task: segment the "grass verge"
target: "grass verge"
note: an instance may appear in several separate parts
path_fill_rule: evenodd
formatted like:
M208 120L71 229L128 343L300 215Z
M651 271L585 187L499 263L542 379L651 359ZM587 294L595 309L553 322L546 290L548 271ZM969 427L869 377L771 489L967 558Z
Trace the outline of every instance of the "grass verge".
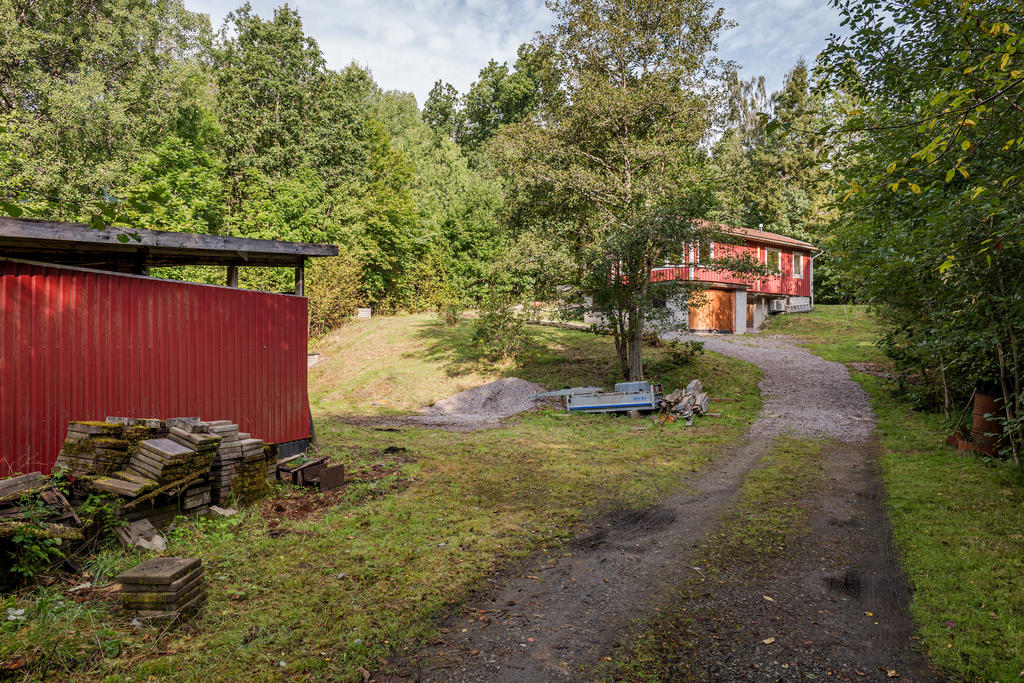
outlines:
M1002 463L988 462L976 456L960 454L943 444L948 430L940 415L916 411L892 395L882 379L853 371L851 375L870 394L878 420L877 432L883 449L882 467L887 496L886 505L903 568L913 589L911 611L927 656L937 669L958 680L1008 681L1024 676L1024 528L1024 490L1019 472ZM850 307L851 326L847 328L839 307L817 307L814 313L773 319L768 331L790 334L804 340L813 352L829 360L851 363L874 360L863 349L870 349L875 326L863 307Z
M38 594L29 592L7 597L7 607L26 610L26 621L0 626L0 661L23 653L29 659L22 673L84 678L204 680L362 680L361 669L374 670L385 656L413 648L435 633L436 618L458 603L500 566L567 538L584 517L620 507L646 507L680 486L680 479L741 439L761 405L756 386L761 374L754 366L708 353L683 366L672 365L665 350L650 349L651 375L671 389L699 376L713 396L734 399L715 405L722 417L699 419L689 428L607 415L568 415L550 411L527 415L502 428L472 433L451 433L418 428L390 431L354 426L336 417L348 408L387 411L414 407L488 379L512 374L551 385L605 383L615 375L612 339L574 331L540 328L522 360L492 365L473 356L466 327L446 328L424 316L378 319L349 326L324 342L330 352L319 372L311 373L311 389L322 451L346 467L351 481L343 490L318 494L282 488L260 505L233 517L180 523L170 535L167 555L202 556L209 588L209 606L198 619L167 632L131 625L117 615L115 602L98 591L69 592L70 583L52 588L66 602L85 605L83 611L43 621ZM105 573L144 558L112 548ZM367 395L376 395L385 406L368 406ZM420 394L422 382L438 385ZM387 354L388 343L402 351Z

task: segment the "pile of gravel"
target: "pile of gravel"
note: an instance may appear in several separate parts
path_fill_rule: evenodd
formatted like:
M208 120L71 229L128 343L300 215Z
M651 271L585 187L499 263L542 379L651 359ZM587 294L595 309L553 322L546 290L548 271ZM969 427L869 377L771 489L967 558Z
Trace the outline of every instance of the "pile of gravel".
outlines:
M538 403L532 396L546 391L545 387L514 377L509 377L490 382L464 391L417 411L425 416L441 416L447 418L461 416L481 420L499 420L537 407Z

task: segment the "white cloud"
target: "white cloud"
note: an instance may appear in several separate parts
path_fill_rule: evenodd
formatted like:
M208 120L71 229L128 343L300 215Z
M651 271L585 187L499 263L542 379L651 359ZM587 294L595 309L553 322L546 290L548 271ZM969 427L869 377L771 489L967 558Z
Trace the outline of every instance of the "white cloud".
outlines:
M317 40L330 67L339 69L354 61L370 68L377 82L384 88L413 92L421 105L436 79L446 80L465 92L489 59L513 62L519 45L532 39L536 32L549 29L553 18L541 0L426 0L414 3L395 0L293 0L290 4L300 13L306 32ZM769 88L777 88L798 57L803 56L812 62L830 32L838 30L838 17L823 0L727 0L726 15L740 24L723 35L720 44L721 56L741 63L744 77L765 74ZM183 0L189 9L209 14L216 29L225 15L241 4L242 0ZM269 17L282 0L250 0L260 16Z

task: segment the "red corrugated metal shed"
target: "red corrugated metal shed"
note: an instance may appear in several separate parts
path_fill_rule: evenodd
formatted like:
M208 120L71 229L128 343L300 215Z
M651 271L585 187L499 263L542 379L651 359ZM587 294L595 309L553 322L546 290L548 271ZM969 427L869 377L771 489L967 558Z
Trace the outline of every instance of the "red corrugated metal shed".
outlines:
M309 438L306 355L307 349L307 303L306 298L73 268L0 261L0 476L37 470L49 472L58 453L69 420L96 420L111 415L143 417L201 416L206 419L231 419L256 437L276 443Z

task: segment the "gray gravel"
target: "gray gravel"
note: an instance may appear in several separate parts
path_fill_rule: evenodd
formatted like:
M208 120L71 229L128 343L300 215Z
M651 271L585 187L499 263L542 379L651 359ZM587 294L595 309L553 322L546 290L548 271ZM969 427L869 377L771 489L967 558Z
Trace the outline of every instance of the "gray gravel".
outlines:
M548 391L543 385L531 383L517 377L509 377L483 384L458 393L426 407L418 409L414 415L384 416L347 416L344 421L354 424L379 427L426 427L458 432L463 432L500 427L507 418L551 404L550 399L535 400L531 396Z
M537 408L539 404L532 396L547 391L544 386L528 382L517 377L508 377L470 388L417 411L425 415L439 416L463 416L481 419L499 419Z
M702 341L707 349L757 365L765 375L759 386L764 404L762 411L750 432L752 436L772 437L791 432L797 435L832 438L846 443L868 439L874 431L875 421L868 395L849 375L848 369L841 363L826 361L814 355L791 339L775 335L741 335L726 337L713 336L675 335L677 339Z

